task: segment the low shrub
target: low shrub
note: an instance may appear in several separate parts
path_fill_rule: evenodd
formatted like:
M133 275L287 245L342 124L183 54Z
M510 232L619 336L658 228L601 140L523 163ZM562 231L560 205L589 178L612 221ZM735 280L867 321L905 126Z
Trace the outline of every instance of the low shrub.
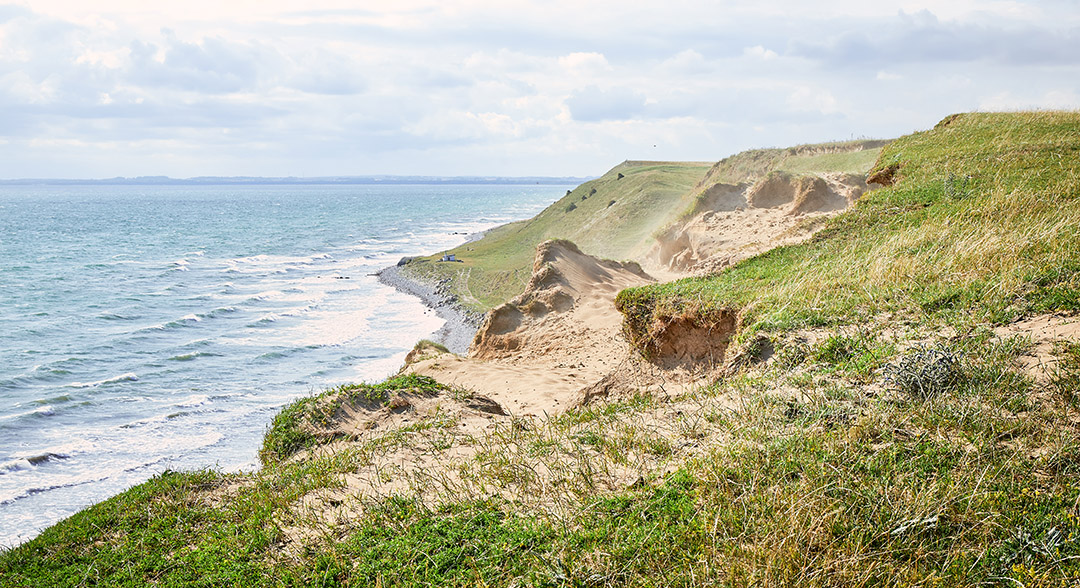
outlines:
M955 352L943 346L926 347L918 346L900 358L898 362L885 366L885 379L887 387L913 397L925 399L957 389L964 379L964 375L960 356Z

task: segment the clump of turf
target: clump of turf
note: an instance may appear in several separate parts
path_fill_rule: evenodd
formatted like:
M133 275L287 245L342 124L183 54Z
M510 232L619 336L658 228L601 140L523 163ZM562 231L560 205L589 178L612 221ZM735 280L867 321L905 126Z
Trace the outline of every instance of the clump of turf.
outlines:
M354 384L344 385L310 396L299 399L283 408L275 417L265 433L262 447L258 453L262 464L279 463L300 451L331 439L319 434L319 430L329 425L341 406L349 402L381 406L397 393L406 391L430 394L449 389L430 377L413 374L395 376L379 384Z

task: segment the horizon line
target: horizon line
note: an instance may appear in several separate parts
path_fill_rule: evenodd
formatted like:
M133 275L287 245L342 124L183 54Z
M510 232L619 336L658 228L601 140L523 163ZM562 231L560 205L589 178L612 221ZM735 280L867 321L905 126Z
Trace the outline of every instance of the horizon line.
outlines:
M163 175L101 178L22 178L0 179L0 185L302 185L306 184L325 185L419 184L557 184L580 183L595 178L595 176L517 176L471 175L452 176L448 175L414 175L372 174L368 175L338 175L305 177L295 176L196 176L184 178L174 178Z

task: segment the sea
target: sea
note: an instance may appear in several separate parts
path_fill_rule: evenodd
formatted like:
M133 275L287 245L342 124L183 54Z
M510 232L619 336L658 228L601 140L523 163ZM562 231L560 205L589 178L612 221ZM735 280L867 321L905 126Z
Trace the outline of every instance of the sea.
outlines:
M167 470L214 468L226 472L255 470L262 436L277 411L291 400L345 383L378 381L396 372L414 343L438 330L444 322L417 299L379 283L372 274L406 256L434 253L463 243L471 235L509 221L531 217L573 187L564 185L370 185L135 185L0 186L0 548L21 544L63 518Z

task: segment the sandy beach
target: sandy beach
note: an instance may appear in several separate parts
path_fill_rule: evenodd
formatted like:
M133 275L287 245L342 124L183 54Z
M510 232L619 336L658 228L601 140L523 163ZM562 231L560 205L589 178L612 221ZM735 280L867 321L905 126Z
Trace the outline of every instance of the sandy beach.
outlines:
M452 353L465 354L483 318L482 314L468 311L457 302L456 297L448 292L444 284L422 282L405 276L402 271L402 267L394 265L383 269L376 273L380 282L393 287L400 291L420 298L425 304L436 312L437 316L445 320L446 324L432 335L432 340L445 345Z

